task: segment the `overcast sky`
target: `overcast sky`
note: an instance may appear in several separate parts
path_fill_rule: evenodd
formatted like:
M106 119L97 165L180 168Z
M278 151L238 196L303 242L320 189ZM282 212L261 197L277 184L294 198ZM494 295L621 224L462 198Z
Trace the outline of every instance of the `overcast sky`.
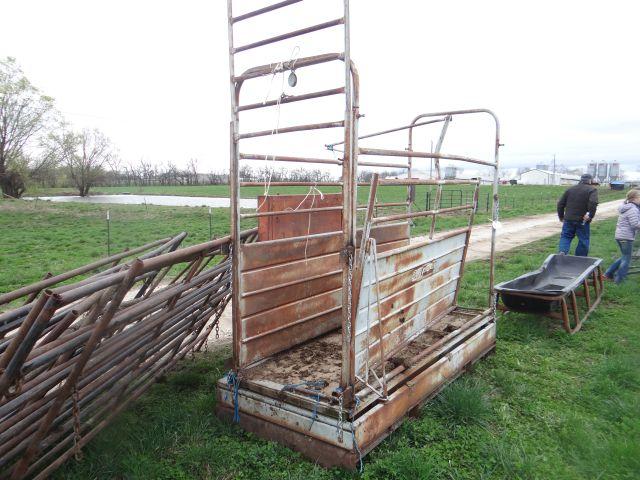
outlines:
M640 48L639 7L635 1L502 1L352 0L352 55L362 76L361 134L408 123L418 113L448 109L487 107L498 113L502 124L502 161L504 166L530 166L551 161L554 152L564 165L583 165L592 160L620 161L628 171L640 167ZM3 20L0 30L0 56L15 56L29 78L39 88L56 99L58 109L77 127L99 127L114 141L125 161L173 162L180 164L197 157L202 172L228 168L229 101L226 2L222 0L188 0L178 1L0 0ZM339 17L340 0L308 0L236 26L236 45ZM340 28L239 55L239 69L276 60L340 50ZM492 132L488 121L480 119L453 126L445 151L451 153L489 155ZM338 99L282 106L279 125L338 120L343 113ZM298 87L283 89L289 94L340 86L340 71L300 71ZM248 89L245 100L277 97L283 91L281 76ZM243 131L272 128L278 121L273 110L242 122ZM246 147L252 153L284 152L282 142L276 146L267 141ZM406 133L388 140L371 141L368 146L404 148ZM243 11L270 4L277 0L235 0ZM317 148L336 137L336 131L305 139ZM428 148L437 130L420 136L418 148Z

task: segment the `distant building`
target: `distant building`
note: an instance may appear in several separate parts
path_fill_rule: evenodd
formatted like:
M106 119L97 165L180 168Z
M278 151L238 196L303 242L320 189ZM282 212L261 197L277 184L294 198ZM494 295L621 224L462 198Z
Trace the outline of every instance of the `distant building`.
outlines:
M444 179L456 179L458 175L458 168L453 166L446 166L444 170Z
M571 185L579 183L581 176L569 174L549 171L550 170L536 169L532 169L525 172L520 175L519 183L525 185Z

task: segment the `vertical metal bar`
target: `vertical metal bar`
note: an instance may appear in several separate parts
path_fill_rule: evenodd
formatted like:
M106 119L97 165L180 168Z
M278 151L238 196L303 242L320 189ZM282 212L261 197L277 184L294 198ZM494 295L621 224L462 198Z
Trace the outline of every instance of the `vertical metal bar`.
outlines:
M449 124L452 118L449 114L444 121L440 136L434 153L440 153ZM436 192L435 206L434 210L439 210L441 201L442 191L442 184L438 184ZM435 212L431 219L431 223L429 233L429 238L432 239L435 232L436 219L437 215ZM442 178L439 158L435 158L435 163L437 180L442 180Z
M465 264L469 246L475 215L477 205L479 196L479 188L480 186L478 182L474 190L473 201L474 206L471 210L469 215L468 230L465 239L465 244L462 257L460 269L457 282L453 302L453 306L457 305L458 298L461 284L464 273Z
M355 373L354 366L355 354L353 346L352 299L354 286L352 279L355 260L355 215L353 206L354 172L354 167L353 128L353 103L352 99L353 91L351 68L350 45L350 25L349 0L344 0L343 4L344 12L344 61L345 89L344 152L342 176L343 208L343 233L342 314L342 355L341 386L344 392L354 383Z
M495 317L496 301L494 293L495 277L496 236L497 234L497 223L499 219L499 198L498 194L499 180L499 159L500 137L500 126L498 118L491 113L495 121L495 126L496 130L495 134L494 159L495 163L493 185L493 209L492 220L491 241L490 264L489 305Z
M239 306L239 297L241 293L240 262L240 219L239 196L239 149L238 144L239 118L237 110L239 99L239 85L234 81L235 73L233 23L233 0L227 0L228 14L228 32L229 64L231 107L230 138L230 186L231 208L231 246L232 268L232 295L233 365L236 370L240 367L241 325L241 314Z

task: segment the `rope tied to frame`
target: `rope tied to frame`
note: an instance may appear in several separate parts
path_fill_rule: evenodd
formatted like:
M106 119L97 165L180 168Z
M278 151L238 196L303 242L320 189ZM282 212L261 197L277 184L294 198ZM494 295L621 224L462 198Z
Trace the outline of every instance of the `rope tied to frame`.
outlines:
M277 134L279 130L281 111L281 101L287 97L284 91L285 89L285 85L284 66L285 62L281 61L274 66L272 70L271 81L267 93L262 105L266 104L271 93L275 77L278 73L282 73L281 92L277 99L276 107L277 105L276 122L275 127L271 130L271 135ZM262 207L268 198L274 169L275 157L275 153L272 157L271 168L267 164L268 171L265 175L265 181L264 198L263 200L256 210L259 211ZM293 71L299 55L300 53L300 46L295 46L292 51L290 59L288 63L290 66L290 70ZM269 155L265 155L265 161L269 162Z
M317 418L317 412L320 400L321 389L327 386L329 384L324 380L313 380L311 381L305 381L301 383L293 384L288 384L284 385L281 391L287 391L291 392L300 387L304 387L312 390L315 392L314 399L314 404L312 414L312 422L310 428L310 430L314 423Z
M240 419L239 411L238 392L239 392L240 380L237 374L231 369L227 374L227 385L233 389L233 396L232 398L233 402L234 410L233 423L239 423Z

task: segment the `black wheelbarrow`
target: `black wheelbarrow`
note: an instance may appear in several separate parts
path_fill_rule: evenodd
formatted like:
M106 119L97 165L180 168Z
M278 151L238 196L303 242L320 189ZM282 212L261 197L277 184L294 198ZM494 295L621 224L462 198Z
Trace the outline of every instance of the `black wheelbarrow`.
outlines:
M495 290L497 297L497 308L505 312L510 311L543 315L562 320L564 329L571 334L576 333L600 302L604 289L601 267L602 258L582 257L559 254L551 254L539 269L525 274L515 279L496 285ZM581 315L577 297L585 297L586 311ZM573 322L570 317L569 308L572 312Z

